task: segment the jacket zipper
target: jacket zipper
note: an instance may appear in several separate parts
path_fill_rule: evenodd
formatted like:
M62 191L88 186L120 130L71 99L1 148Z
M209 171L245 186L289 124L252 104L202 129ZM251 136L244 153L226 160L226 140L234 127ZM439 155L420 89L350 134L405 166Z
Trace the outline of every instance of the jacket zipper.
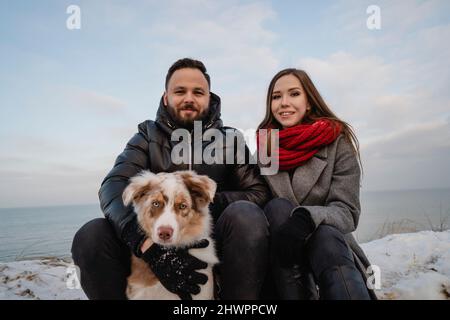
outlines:
M189 163L188 166L189 170L192 170L193 166L193 159L194 145L192 139L192 130L189 134L189 148L188 159ZM167 125L171 128L173 129L175 127L168 121L167 120ZM211 122L204 128L207 129L212 126L213 122Z
M192 132L192 130L189 134L189 152L188 156L189 164L189 170L192 170L193 164L193 158L192 160L194 150L193 149Z

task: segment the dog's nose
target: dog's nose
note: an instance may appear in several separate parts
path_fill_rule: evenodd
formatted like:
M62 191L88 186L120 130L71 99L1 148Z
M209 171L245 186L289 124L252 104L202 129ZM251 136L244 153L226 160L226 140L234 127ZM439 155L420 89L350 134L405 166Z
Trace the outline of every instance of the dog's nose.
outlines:
M167 226L163 226L158 228L158 235L161 240L165 241L169 240L172 236L173 232L173 228Z

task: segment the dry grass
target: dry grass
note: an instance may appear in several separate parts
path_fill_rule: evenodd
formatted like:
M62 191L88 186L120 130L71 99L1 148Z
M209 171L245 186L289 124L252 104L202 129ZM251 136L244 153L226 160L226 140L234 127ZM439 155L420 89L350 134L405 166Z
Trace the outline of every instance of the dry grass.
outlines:
M388 217L380 228L379 227L369 239L368 241L379 239L391 234L407 233L411 233L420 231L425 230L429 230L437 232L441 232L450 228L450 208L444 215L440 209L439 221L434 224L428 214L424 213L424 215L427 221L427 224L423 224L418 222L411 219L405 219L394 221L390 221Z
M437 224L433 224L433 223L428 214L424 214L428 222L430 229L433 231L441 232L445 230L449 229L450 209L444 214L443 215L442 208L441 206L440 210L439 221Z
M388 235L393 234L404 233L417 232L417 223L410 219L403 219L399 221L389 221L389 219L386 219L382 226L378 228L378 229L374 234L371 239L377 239L382 238Z

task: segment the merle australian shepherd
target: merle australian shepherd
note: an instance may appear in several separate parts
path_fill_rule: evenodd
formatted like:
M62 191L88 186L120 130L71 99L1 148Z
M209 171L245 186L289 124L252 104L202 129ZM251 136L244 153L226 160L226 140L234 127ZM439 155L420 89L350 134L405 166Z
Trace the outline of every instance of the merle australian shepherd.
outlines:
M194 300L213 299L214 295L212 267L218 263L213 241L210 236L211 230L211 217L208 209L216 190L216 183L207 176L197 174L193 171L180 171L172 173L161 173L155 174L148 171L142 171L141 173L130 179L130 183L123 192L123 200L125 205L132 204L136 213L141 228L152 242L164 246L186 247L202 239L207 239L210 243L208 247L204 248L189 249L189 253L208 264L207 268L197 271L206 274L208 278L207 284L200 285L201 290L199 294L191 296ZM128 278L128 284L126 294L129 299L145 299L166 300L179 299L179 296L167 290L159 281L146 262L132 254L131 269L131 274Z

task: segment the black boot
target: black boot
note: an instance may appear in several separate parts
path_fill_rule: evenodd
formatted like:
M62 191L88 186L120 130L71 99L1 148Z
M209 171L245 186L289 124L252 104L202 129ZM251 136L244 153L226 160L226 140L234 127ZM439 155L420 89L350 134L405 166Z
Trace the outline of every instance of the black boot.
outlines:
M343 265L341 266L334 266L323 271L319 279L320 300L370 300L368 290L360 273L354 265Z
M272 264L272 272L273 278L277 292L277 299L286 300L317 300L318 296L314 279L312 273L308 270L297 265L289 268L284 268L275 263L276 264Z
M294 268L283 268L276 264L272 269L275 286L278 294L278 298L282 300L306 300L305 289L301 282L300 283L301 274L297 272Z

